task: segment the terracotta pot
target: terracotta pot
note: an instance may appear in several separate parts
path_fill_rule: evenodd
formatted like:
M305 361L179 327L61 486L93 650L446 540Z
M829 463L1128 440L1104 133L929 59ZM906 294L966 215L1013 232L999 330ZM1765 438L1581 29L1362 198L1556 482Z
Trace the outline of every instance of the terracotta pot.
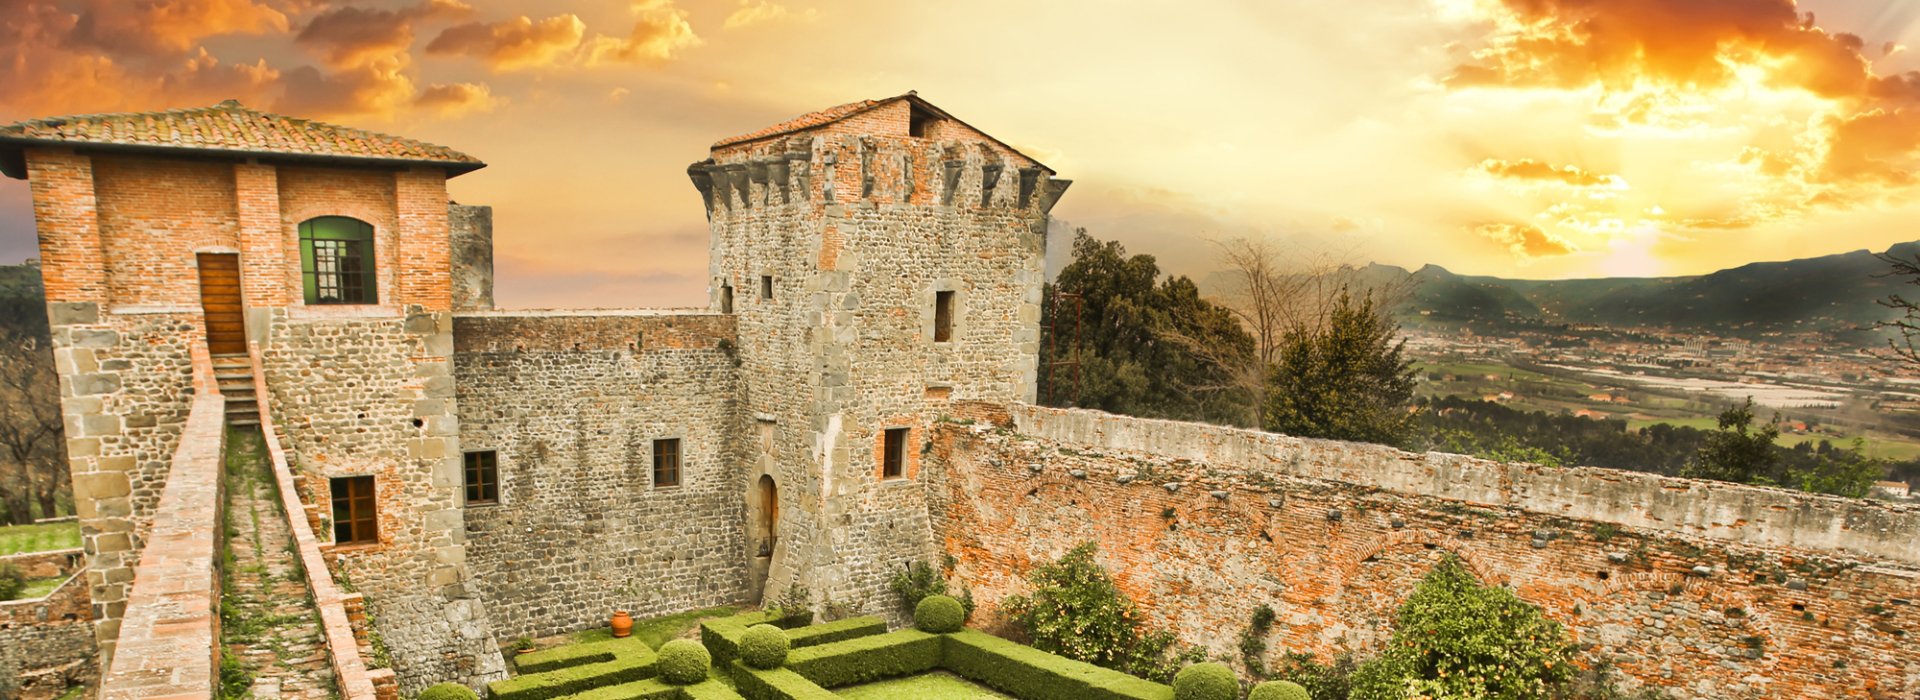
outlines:
M632 630L633 622L628 610L616 610L611 619L612 634L616 638L622 638L630 636Z

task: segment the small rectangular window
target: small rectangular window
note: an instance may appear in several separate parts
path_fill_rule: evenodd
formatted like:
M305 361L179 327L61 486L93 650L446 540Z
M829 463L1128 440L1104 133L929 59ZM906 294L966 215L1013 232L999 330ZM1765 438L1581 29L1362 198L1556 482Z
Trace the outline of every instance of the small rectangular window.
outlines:
M771 301L774 297L774 293L773 278L767 274L760 277L761 287L761 296L763 301Z
M378 543L378 535L374 476L367 476L332 478L330 482L334 530L334 541L339 544L357 544Z
M936 295L936 299L934 319L934 342L951 342L953 319L953 309L954 291L938 291Z
M464 456L465 470L465 501L467 505L494 504L498 502L498 482L497 453L493 451L466 452Z
M681 475L681 463L680 440L675 438L672 439L661 439L653 441L653 485L657 488L662 487L679 486Z
M910 428L892 428L884 431L882 478L898 478L903 476L906 462L906 445Z
M733 287L729 284L722 284L720 292L720 312L724 314L730 314L734 312L733 305Z

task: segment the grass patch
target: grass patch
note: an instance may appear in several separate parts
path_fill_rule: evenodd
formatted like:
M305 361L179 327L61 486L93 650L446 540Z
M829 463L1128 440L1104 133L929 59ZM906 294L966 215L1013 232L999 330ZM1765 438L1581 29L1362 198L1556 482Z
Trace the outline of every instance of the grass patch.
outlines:
M888 680L836 689L834 694L853 700L887 700L895 698L914 698L918 700L1013 700L1009 697L945 671L933 671L914 676Z
M704 619L729 616L737 613L740 608L732 605L693 610L634 622L632 636L641 640L651 649L658 650L665 642L681 637L694 628ZM612 640L611 628L597 628L574 633L572 637L572 643L588 643Z
M49 594L68 578L64 576L46 578L32 579L27 580L25 587L13 598L16 600L23 600L39 598Z
M18 525L0 527L0 556L22 553L78 548L82 545L79 525L74 522Z

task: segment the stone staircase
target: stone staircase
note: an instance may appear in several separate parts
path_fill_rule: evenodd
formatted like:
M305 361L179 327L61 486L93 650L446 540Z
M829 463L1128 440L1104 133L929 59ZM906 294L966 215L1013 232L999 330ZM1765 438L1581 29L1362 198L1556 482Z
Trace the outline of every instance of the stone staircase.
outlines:
M230 426L259 426L258 401L253 380L251 363L247 355L218 355L211 358L215 377L220 392L226 399L226 421Z

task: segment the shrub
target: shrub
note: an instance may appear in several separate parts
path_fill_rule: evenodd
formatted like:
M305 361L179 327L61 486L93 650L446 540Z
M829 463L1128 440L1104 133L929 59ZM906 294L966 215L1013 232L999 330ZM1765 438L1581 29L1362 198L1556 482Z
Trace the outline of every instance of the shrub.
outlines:
M1038 566L1028 577L1034 585L1033 595L1009 595L1001 604L1011 620L1025 632L1035 648L1160 682L1167 682L1182 663L1202 659L1197 650L1169 656L1175 638L1169 631L1144 631L1139 624L1140 615L1133 602L1118 590L1107 571L1094 560L1095 545L1088 541L1067 552L1058 562Z
M974 630L963 630L940 637L943 643L942 668L1019 698L1083 698L1089 700L1169 700L1173 695L1170 687L1120 672L1069 659Z
M928 563L915 561L909 564L904 571L895 574L890 582L890 587L899 599L904 612L911 613L916 610L921 600L932 595L950 595L950 585L938 571ZM969 590L962 585L960 594L955 597L963 607L967 617L971 617L976 605ZM952 566L952 558L948 557L948 567Z
M783 630L770 624L759 624L750 627L742 637L738 649L741 659L751 666L761 669L772 669L780 666L785 662L790 646L789 638Z
M911 629L901 629L881 635L870 636L796 649L789 654L786 667L823 687L830 688L919 673L940 665L943 659L943 637Z
M1175 700L1237 700L1240 688L1238 679L1231 669L1222 664L1210 662L1189 665L1178 672L1175 676L1173 684Z
M961 603L953 598L945 595L931 595L922 599L914 610L914 620L916 628L929 633L949 633L957 631L964 625L966 613Z
M1412 694L1436 698L1483 698L1501 700L1548 697L1565 688L1573 675L1572 646L1563 627L1506 589L1480 585L1456 557L1447 556L1418 585L1398 613L1396 627L1385 654L1363 665L1352 677L1352 697L1357 700L1396 699Z
M1252 689L1247 700L1312 700L1311 696L1303 686L1289 681L1268 681L1259 684Z
M1330 663L1321 663L1312 653L1294 652L1285 655L1274 668L1271 677L1288 681L1300 685L1306 689L1309 695L1317 700L1347 700L1350 695L1351 678L1358 664L1351 653L1337 654Z
M10 563L0 563L0 601L11 601L25 588L26 582L25 578L21 571Z
M430 687L419 694L416 700L478 700L477 694L469 688L461 684L450 682L443 682Z
M688 639L678 639L667 642L658 651L657 669L662 680L677 685L688 685L707 680L711 658L706 648L696 641Z

